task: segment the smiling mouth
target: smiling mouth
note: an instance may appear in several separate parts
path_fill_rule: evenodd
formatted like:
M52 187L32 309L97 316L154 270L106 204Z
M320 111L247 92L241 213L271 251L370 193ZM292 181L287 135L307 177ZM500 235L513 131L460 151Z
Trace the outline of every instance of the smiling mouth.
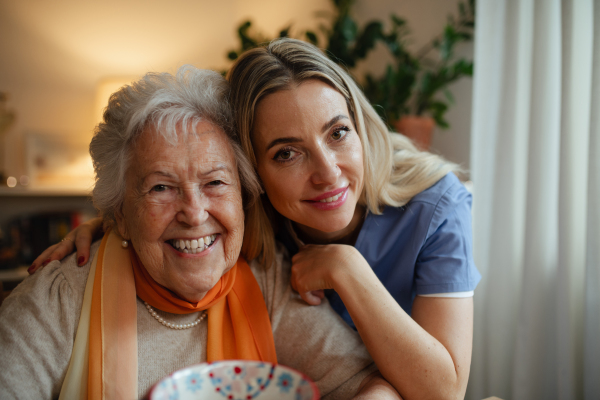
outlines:
M191 240L175 239L166 241L174 248L178 251L185 254L197 254L202 252L212 246L216 239L217 234L207 236L196 239Z
M344 193L343 192L334 196L319 200L318 202L325 203L330 203L338 200Z
M344 187L346 188L341 188L330 192L312 199L311 199L304 200L311 203L330 203L335 202L341 198L347 192L348 188L349 187ZM331 194L327 197L323 197L323 196L327 196L327 194Z

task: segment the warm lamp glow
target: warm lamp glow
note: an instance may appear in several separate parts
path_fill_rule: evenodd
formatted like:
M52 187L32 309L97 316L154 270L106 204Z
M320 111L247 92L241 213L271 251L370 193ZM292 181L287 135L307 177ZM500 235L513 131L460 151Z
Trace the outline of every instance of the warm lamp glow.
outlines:
M107 105L111 94L115 92L123 86L129 84L137 79L134 77L120 77L118 78L109 78L103 79L97 84L94 110L94 127L102 121L102 116Z

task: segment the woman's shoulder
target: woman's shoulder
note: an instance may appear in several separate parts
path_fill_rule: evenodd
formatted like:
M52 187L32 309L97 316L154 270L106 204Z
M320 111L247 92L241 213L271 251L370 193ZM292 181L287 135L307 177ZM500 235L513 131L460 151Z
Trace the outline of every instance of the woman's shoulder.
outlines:
M428 203L436 206L440 206L440 201L442 206L447 204L449 205L470 199L471 197L470 193L454 173L450 172L433 185L414 196L408 204L415 203Z
M56 398L60 389L60 385L69 360L80 312L86 282L90 267L90 263L82 267L77 266L74 254L62 260L52 262L23 281L4 301L0 310L0 350L3 354L0 364L0 370L6 371L0 377L0 387L21 387L31 381L31 376L36 376L36 386L31 388L32 398ZM98 243L92 246L90 260L98 250ZM21 371L29 371L26 376Z
M398 241L408 241L412 243L422 243L446 221L450 219L459 220L466 224L470 224L471 202L471 195L454 173L448 173L433 185L416 195L405 205L400 207L386 206L379 215L369 213L366 219L356 244L357 248L372 247L373 240L380 242L378 248L386 243L395 248Z
M92 244L88 263L83 266L79 267L76 261L76 254L74 253L59 261L53 261L33 274L25 278L13 291L7 300L14 296L25 296L46 297L48 301L57 300L56 296L67 296L76 302L78 299L82 299L87 279L93 258L99 247L99 242Z
M422 225L432 223L436 216L440 217L461 208L470 212L471 204L471 194L457 177L454 173L450 172L443 177L434 184L416 195L405 205L400 207L386 206L380 215L369 214L367 220L376 220L377 225L384 225L389 224L393 226L401 222L405 224L409 223Z
M291 269L290 266L290 259L288 251L281 243L277 242L276 247L276 251L275 262L269 266L265 266L256 259L249 262L250 267L263 294L270 314L274 304L278 302L281 298L285 296L289 287Z

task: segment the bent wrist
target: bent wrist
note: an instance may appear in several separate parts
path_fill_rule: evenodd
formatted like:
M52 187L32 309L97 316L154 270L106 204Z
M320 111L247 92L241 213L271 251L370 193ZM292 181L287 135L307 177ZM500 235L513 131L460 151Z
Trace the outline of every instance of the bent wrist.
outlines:
M343 246L347 247L340 256L338 266L332 270L331 277L334 288L338 293L348 288L357 288L373 278L377 279L371 267L359 251L355 248L351 246Z

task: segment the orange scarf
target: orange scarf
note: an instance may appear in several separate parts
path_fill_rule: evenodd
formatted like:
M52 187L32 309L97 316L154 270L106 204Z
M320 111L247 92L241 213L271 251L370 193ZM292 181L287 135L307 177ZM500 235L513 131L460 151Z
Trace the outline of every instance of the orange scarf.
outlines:
M191 313L208 309L208 328L207 361L230 359L244 359L277 362L269 315L259 286L246 261L241 258L198 303L191 303L175 297L166 289L154 281L138 260L133 250L129 252L120 246L121 240L116 234L107 231L100 246L93 285L89 339L89 352L88 399L137 398L137 312L136 295L154 307L167 312L179 314Z

